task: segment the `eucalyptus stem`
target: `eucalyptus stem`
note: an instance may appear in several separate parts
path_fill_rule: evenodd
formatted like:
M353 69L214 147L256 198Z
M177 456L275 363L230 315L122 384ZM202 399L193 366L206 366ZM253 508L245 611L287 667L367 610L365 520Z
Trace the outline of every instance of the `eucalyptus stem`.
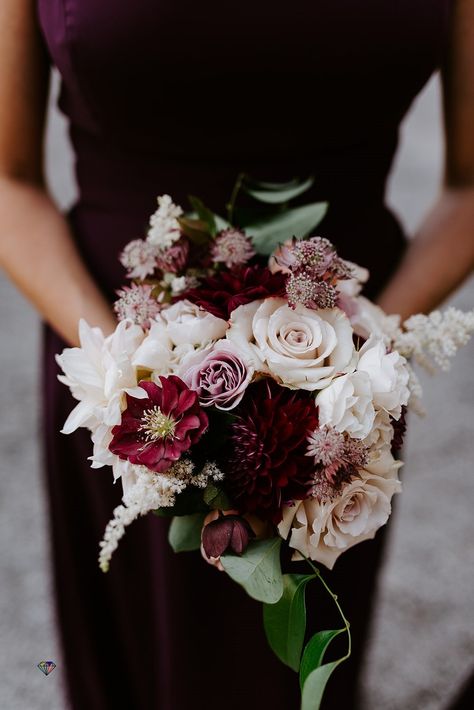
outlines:
M343 621L348 639L348 649L346 655L339 660L343 661L346 660L350 657L352 648L352 641L350 629L350 623L345 616L343 611L339 603L337 595L333 593L322 576L319 569L313 564L311 560L301 553L302 555L313 571L315 575L319 580L334 602Z
M243 181L245 177L245 173L239 173L233 188L229 203L228 202L227 207L228 221L232 226L233 222L235 207L238 195L241 189Z

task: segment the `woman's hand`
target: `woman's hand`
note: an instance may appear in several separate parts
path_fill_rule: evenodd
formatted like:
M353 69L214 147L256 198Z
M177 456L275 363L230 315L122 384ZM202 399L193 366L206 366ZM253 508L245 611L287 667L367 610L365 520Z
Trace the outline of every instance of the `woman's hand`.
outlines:
M379 303L387 312L399 313L405 318L416 312L427 312L438 306L474 270L474 0L456 0L453 9L449 53L442 73L444 94L446 149L445 185L440 197L407 250L405 257L393 278L379 298Z
M0 47L0 264L16 284L49 322L69 344L78 344L77 324L82 316L92 325L98 325L107 333L114 329L115 321L110 307L88 273L77 251L66 223L46 193L44 186L42 167L43 157L42 153L45 110L48 88L49 68L31 0L2 0L0 4L0 35L2 39Z

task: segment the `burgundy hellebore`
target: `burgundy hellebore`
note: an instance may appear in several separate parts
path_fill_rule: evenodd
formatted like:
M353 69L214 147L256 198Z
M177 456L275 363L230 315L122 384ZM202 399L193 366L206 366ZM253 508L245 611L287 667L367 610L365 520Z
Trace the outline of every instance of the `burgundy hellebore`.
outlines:
M245 551L250 540L255 537L255 534L247 521L242 517L235 515L225 515L205 525L202 532L202 543L205 554L210 558L218 558L228 550L240 555Z
M197 393L189 389L181 379L174 375L160 377L161 387L152 382L144 381L139 384L147 393L148 398L138 399L126 394L127 406L122 415L122 423L112 429L113 438L109 446L111 452L134 464L143 465L155 472L165 472L187 450L198 441L208 426L208 418L199 405Z

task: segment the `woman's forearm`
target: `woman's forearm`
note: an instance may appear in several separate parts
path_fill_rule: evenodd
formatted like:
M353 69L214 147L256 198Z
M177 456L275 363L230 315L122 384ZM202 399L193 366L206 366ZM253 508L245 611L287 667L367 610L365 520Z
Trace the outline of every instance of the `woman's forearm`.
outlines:
M428 312L434 309L458 287L472 271L474 267L474 187L444 190L440 198L425 220L409 247L397 271L377 301L387 313L400 313L405 318L416 312Z
M110 307L85 268L72 239L66 222L44 191L30 183L5 177L0 179L0 265L51 326L70 344L78 344L78 320L84 317L90 324L100 326L106 333L114 329L114 318Z

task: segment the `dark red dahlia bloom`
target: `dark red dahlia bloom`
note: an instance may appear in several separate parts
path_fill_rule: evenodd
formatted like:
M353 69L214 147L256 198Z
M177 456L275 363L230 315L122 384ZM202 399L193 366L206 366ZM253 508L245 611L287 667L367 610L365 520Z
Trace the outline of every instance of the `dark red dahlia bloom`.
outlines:
M190 390L179 377L173 375L166 377L160 376L161 387L151 382L141 382L140 386L147 392L148 398L138 399L127 394L127 407L122 414L122 423L112 429L113 438L109 446L111 452L135 464L140 464L156 472L164 472L176 461L180 458L181 454L197 442L208 426L208 418L199 405L197 393Z
M398 420L392 419L391 422L393 426L394 431L394 435L392 439L391 446L392 453L395 457L398 452L402 449L407 427L406 417L407 415L407 406L402 406L401 414Z
M223 319L228 319L233 310L242 305L271 296L283 296L285 292L286 276L281 273L272 274L268 268L258 265L238 267L230 271L222 271L211 277L203 279L201 287L190 289L181 295L179 299L187 299L216 316Z
M281 508L284 501L306 498L308 485L314 471L314 462L306 456L307 444L306 436L318 426L318 418L314 398L308 393L281 387L272 380L265 379L249 387L243 403L239 409L236 421L232 424L230 437L231 451L227 469L226 482L238 508L243 512L255 513L263 519L278 523L282 518Z

